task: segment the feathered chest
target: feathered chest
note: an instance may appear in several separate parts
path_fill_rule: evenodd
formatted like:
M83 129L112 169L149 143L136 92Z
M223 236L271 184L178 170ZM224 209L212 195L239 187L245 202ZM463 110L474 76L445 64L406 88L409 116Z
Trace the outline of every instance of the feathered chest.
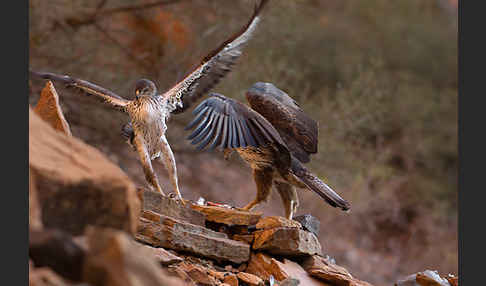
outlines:
M167 107L167 103L163 98L143 97L133 102L133 104L127 108L135 134L135 136L141 136L145 142L146 147L148 148L149 154L153 157L157 157L160 152L160 147L161 139L164 135L167 129L166 121L170 113Z

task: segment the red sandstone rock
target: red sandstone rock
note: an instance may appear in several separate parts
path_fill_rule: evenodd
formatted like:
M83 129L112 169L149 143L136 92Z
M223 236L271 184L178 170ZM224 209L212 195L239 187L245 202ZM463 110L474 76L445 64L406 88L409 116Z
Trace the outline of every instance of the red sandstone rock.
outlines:
M179 251L184 251L214 259L239 263L245 262L249 259L250 251L248 244L228 239L226 234L216 232L203 227L186 223L161 215L148 211L143 211L143 215L140 219L138 231L136 238L141 241L157 247L162 247Z
M95 225L119 229L135 233L140 209L140 202L136 194L135 186L124 172L104 156L101 152L77 139L56 131L29 109L29 167L34 180L42 215L42 222L45 227L59 228L74 235L81 235L87 225Z
M44 88L41 92L41 94L36 106L35 106L34 110L39 116L56 130L60 131L69 136L71 136L71 133L69 125L64 117L63 113L59 104L59 98L57 93L51 81L47 81L47 82Z

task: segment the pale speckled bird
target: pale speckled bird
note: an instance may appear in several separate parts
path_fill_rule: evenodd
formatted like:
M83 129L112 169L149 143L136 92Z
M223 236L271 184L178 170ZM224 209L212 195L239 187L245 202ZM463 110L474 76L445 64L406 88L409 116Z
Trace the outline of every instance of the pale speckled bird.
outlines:
M75 88L89 95L94 95L115 108L128 114L131 121L122 128L124 135L129 138L129 143L138 153L145 175L146 179L152 188L165 195L154 172L151 161L155 159L161 160L163 165L167 168L172 186L179 200L183 201L179 188L175 158L165 135L167 127L166 122L171 113L179 113L184 111L219 82L230 70L242 53L243 48L251 37L260 19L260 12L268 0L262 0L255 8L254 12L249 22L240 30L207 55L200 64L179 82L166 92L159 94L154 83L147 79L141 79L136 82L135 91L136 96L132 101L121 97L112 91L87 81L71 77L67 75L59 75L54 73L30 71L30 76L46 79L65 84L66 86Z
M199 144L197 150L207 149L212 150L217 147L224 152L226 159L234 150L251 166L257 189L257 197L247 205L243 209L250 210L268 199L273 185L280 194L287 218L291 220L297 209L299 203L295 187L312 190L333 207L348 211L351 205L339 196L336 192L302 164L310 161L310 155L317 152L318 136L318 123L308 116L290 96L270 83L257 82L247 91L246 96L251 108L235 100L214 92L196 107L193 112L195 118L186 126L186 130L194 129L187 139L192 140L191 144Z

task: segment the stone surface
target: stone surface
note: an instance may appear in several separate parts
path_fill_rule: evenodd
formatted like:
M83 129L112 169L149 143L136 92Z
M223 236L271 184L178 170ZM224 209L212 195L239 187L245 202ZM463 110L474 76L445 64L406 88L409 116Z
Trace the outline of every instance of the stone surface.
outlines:
M71 131L69 125L64 117L63 113L59 104L59 98L57 93L51 81L47 81L47 82L41 93L40 97L34 110L39 116L56 130L60 131L69 136L71 136Z
M355 280L349 272L344 268L335 264L330 263L329 261L322 257L317 255L313 255L303 261L302 266L308 273L312 276L336 285L351 285Z
M410 275L401 280L399 280L394 284L397 286L450 286L448 279L440 277L437 271L425 270L425 271Z
M296 221L293 220L289 220L283 217L277 216L269 216L267 217L261 218L256 225L256 229L269 229L281 227L296 228L300 228L302 227L300 223Z
M321 281L309 275L300 265L293 261L286 259L285 258L281 266L282 266L283 270L290 276L288 277L299 280L299 284L297 285L316 286L338 286L336 285Z
M226 224L227 225L243 225L247 226L256 224L262 215L262 212L251 212L233 209L223 207L215 206L209 206L191 205L192 208L206 215L206 220L208 221Z
M293 219L301 224L304 230L311 232L318 237L320 229L320 221L315 217L309 214L304 214L306 215L301 215L293 218Z
M252 234L235 234L231 237L233 240L245 242L246 243L250 245L253 243L254 239L254 235Z
M141 201L142 209L144 210L148 210L167 216L196 225L205 226L205 215L195 210L190 207L190 202L186 201L186 205L182 205L180 201L164 196L157 192L152 191L144 188L138 188L137 193Z
M216 232L203 227L183 222L149 211L143 211L136 238L141 241L157 247L162 247L179 251L184 251L210 258L225 261L230 261L236 263L241 263L249 260L250 250L248 244L228 239L226 234Z
M29 167L29 229L40 229L43 227L42 224L42 219L40 205L39 205L37 192L34 175L32 173Z
M159 247L152 247L147 245L143 245L143 247L149 250L160 264L164 266L167 266L176 263L182 262L184 258L178 257L180 256L175 255L164 249Z
M256 250L264 250L269 253L274 254L288 256L296 256L321 254L321 246L315 235L309 232L300 229L280 227L282 228L276 228L265 230L255 231L254 233L255 239L252 248Z
M188 263L184 262L180 263L177 267L182 270L198 285L205 285L210 286L217 285L218 283L216 279L210 275L209 276L208 270L201 266Z
M74 242L71 236L59 230L50 229L45 229L39 230L35 229L31 229L29 233L29 256L37 267L50 267L58 274L68 279L75 281L81 281L82 267L85 255L85 251Z
M280 282L279 286L298 286L300 285L300 281L298 279L292 278L288 278Z
M135 233L138 218L140 211L140 202L136 194L136 190L134 185L123 171L109 160L101 152L77 139L56 131L41 119L29 107L29 166L34 179L42 215L42 222L45 227L59 228L74 235L82 234L87 225L95 225L119 229Z
M244 272L240 272L237 274L237 278L243 282L249 285L254 286L262 286L264 285L264 281L262 279L255 275L248 273Z
M221 272L210 269L208 271L209 275L210 275L218 279L219 280L223 281L226 273L225 272Z
M273 275L274 279L278 281L282 281L289 277L282 267L282 263L266 254L262 253L252 253L246 272L253 274L261 278L266 281L269 281L271 275Z
M89 250L86 256L83 271L83 280L95 286L181 286L187 284L175 277L170 277L160 266L148 250L134 241L124 232L112 229L95 227L89 226L86 230L86 237L88 242Z
M232 273L230 273L226 275L223 281L225 283L231 286L238 286L239 284L238 279L236 275Z

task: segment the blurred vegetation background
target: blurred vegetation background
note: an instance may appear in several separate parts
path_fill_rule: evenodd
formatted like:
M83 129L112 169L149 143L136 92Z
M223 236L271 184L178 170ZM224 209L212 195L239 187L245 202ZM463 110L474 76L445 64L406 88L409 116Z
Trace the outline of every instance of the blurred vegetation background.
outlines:
M213 91L244 101L244 92L257 81L271 82L294 98L319 124L319 151L308 166L353 205L348 215L328 206L311 192L299 190L301 205L297 214L310 213L320 219L323 250L354 275L377 285L390 285L403 276L427 269L437 270L441 273L458 273L457 222L457 104L458 92L457 69L457 2L446 0L408 0L330 1L310 0L274 1L265 8L262 21L240 60L233 70ZM134 82L141 77L153 79L162 91L174 84L208 52L247 22L254 5L254 0L225 1L221 0L136 0L89 0L81 1L59 0L29 0L30 68L66 74L97 83L128 98L133 97ZM189 134L182 129L191 119L190 112L170 117L168 139L175 152L183 197L195 200L200 196L209 200L244 206L256 193L250 170L237 156L225 162L221 153L197 153L184 138ZM139 185L145 185L144 177L137 157L120 136L121 127L128 117L89 97L80 96L57 85L62 107L74 135L101 150ZM268 215L283 215L280 199L275 193L268 203L256 209ZM43 82L32 80L30 84L30 104L36 104ZM165 169L157 163L155 167L165 190L170 190Z

